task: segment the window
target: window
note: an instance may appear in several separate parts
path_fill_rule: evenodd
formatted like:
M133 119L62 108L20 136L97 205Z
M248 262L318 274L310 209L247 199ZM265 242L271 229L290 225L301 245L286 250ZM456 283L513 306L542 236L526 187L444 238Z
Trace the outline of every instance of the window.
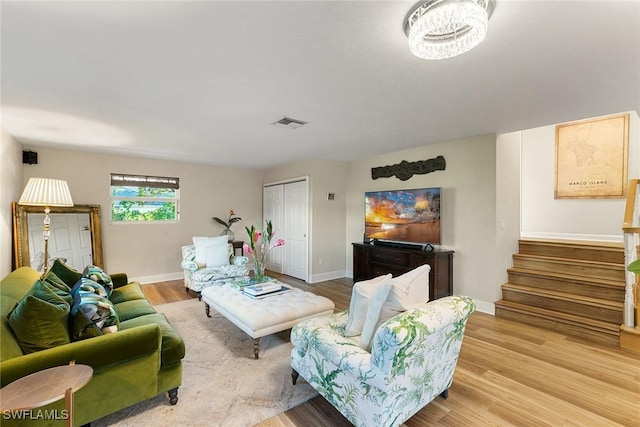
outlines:
M111 174L111 184L110 188L111 202L111 221L116 222L174 222L178 221L179 191L179 178L120 174Z

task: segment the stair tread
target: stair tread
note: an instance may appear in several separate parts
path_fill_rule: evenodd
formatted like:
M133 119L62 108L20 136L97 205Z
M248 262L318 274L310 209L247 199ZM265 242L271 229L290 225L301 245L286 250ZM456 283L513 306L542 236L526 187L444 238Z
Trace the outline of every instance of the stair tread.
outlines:
M565 292L523 285L508 283L502 285L502 289L514 289L520 292L530 294L537 295L574 302L611 309L617 309L622 310L624 305L623 302L614 301L598 298L583 296Z
M620 242L616 242L598 241L553 239L531 238L523 238L518 241L532 244L545 245L568 247L591 248L601 250L624 251L624 244Z
M526 254L518 253L513 255L513 259L528 259L542 261L551 263L564 264L569 263L579 265L585 265L603 267L607 268L625 270L624 264L618 263L606 262L598 261L586 260L571 258L567 258L552 256L548 256L532 254Z
M562 280L584 282L593 285L621 288L625 288L625 282L620 280L610 280L563 273L552 272L540 270L529 269L521 267L511 267L507 269L508 273L524 274L532 276L538 276L551 277Z
M597 330L619 335L620 323L612 323L556 311L505 300L500 300L495 302L495 306L507 309L514 309L522 313L534 315L560 322L564 322L586 327L592 330Z

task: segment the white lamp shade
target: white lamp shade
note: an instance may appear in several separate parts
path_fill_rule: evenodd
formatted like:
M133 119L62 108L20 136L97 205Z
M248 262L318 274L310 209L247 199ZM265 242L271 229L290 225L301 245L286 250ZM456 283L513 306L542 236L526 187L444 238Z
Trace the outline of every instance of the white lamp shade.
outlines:
M44 178L30 178L22 194L18 203L20 205L43 206L48 207L61 206L73 206L73 203L67 182L63 180Z

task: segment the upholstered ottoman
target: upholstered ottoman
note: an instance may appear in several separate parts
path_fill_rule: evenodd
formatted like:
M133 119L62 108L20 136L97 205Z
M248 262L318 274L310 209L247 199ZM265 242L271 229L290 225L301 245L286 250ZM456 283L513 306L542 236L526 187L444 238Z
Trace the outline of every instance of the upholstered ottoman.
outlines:
M332 314L334 309L334 303L327 298L294 288L289 292L260 299L252 299L230 285L212 286L202 290L202 299L205 305L206 316L210 317L210 308L213 308L251 337L254 343L254 357L258 359L259 349L259 339L264 336L292 328L297 323L303 320L317 316Z

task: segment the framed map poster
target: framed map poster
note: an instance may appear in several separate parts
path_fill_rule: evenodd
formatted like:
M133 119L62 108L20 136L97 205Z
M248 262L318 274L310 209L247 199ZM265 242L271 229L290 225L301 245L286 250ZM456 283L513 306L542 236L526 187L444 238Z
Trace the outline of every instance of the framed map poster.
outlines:
M556 199L571 198L622 198L626 197L627 177L629 114L617 115L563 124L556 126L555 140L555 190L554 195Z

